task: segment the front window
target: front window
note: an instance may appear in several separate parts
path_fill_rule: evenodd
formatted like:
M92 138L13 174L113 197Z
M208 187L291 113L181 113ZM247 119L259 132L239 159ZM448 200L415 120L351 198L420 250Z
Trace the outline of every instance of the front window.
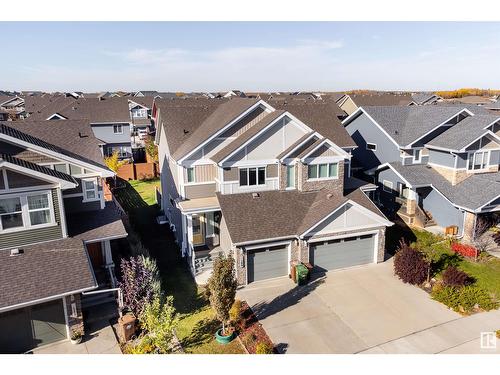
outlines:
M468 166L468 170L481 170L486 169L488 165L489 153L488 151L480 151L473 153L469 154Z
M373 143L367 143L366 146L366 150L375 151L377 150L377 145Z
M193 167L189 167L191 168L187 168L187 182L190 183L195 182L195 172Z
M421 161L421 150L419 149L415 149L414 152L413 157L414 155L414 162L418 162L417 163Z
M132 116L135 118L146 118L147 116L147 110L143 108L136 108L132 110Z
M121 134L123 133L123 129L121 124L115 124L117 125L113 125L113 130L114 134Z
M265 175L266 177L265 167L252 167L250 168L241 168L239 171L240 177L239 181L241 186L250 186L265 185Z
M384 192L392 193L393 191L393 183L391 181L383 180L383 188Z
M0 229L5 230L24 226L23 220L21 200L19 197L12 198L0 199Z
M295 167L294 165L290 165L288 166L287 167L287 178L286 182L287 182L286 186L287 188L291 188L295 187Z
M338 178L338 163L327 163L323 164L316 164L308 165L308 179L325 179Z
M42 194L38 195L27 196L29 218L30 216L30 222L32 226L36 225L45 224L49 223L51 215L50 212L49 200L47 194Z
M87 201L98 200L97 181L96 179L85 179L87 180L82 180L83 184L83 188L84 200Z

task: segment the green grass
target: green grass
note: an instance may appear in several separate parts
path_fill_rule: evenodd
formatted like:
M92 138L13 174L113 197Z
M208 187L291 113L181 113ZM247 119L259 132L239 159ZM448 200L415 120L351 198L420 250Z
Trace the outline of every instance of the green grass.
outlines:
M486 260L483 260L477 263L465 260L459 264L459 268L474 278L477 286L494 294L496 299L500 300L500 259L492 257Z
M215 318L214 313L202 292L193 279L185 262L181 257L179 248L174 241L174 237L167 227L156 224L155 219L160 209L155 203L154 187L159 185L159 179L150 181L121 181L122 187L115 190L115 196L122 206L128 213L131 225L140 237L143 244L149 251L152 257L156 259L162 280L162 287L167 295L172 295L174 299L174 305L181 318L176 333L186 353L211 354L244 354L244 350L238 340L233 340L229 345L222 345L216 342L214 336L216 331L221 325Z

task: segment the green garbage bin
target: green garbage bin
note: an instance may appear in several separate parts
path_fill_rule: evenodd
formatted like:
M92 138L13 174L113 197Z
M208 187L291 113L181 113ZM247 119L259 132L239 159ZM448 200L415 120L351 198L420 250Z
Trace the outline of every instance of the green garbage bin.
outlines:
M296 276L297 284L299 285L303 285L307 283L308 273L309 272L307 268L307 267L302 264L300 264L295 267L296 272Z

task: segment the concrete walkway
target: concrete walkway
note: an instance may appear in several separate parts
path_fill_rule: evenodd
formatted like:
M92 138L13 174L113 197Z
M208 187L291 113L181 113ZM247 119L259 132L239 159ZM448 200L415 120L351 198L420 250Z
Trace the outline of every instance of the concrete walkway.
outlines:
M33 354L122 354L116 337L110 324L96 322L94 326L89 328L90 333L85 335L81 344L73 345L68 339L33 350Z
M416 287L403 283L393 275L392 260L384 263L331 272L305 286L297 287L286 277L252 284L238 291L238 298L246 300L253 309L270 337L283 353L422 353L455 352L482 353L479 344L475 346L474 340L479 340L480 332L500 329L500 312L484 313L465 318L430 298L428 294Z

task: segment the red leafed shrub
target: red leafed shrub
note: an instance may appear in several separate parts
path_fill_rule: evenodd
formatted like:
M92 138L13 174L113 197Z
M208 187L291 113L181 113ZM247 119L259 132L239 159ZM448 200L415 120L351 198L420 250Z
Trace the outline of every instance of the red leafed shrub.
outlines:
M475 247L468 245L462 244L457 242L453 242L451 246L452 251L463 256L468 257L476 257L477 255L477 250Z
M461 287L472 283L471 277L466 273L460 270L453 266L449 266L443 273L442 276L443 284L446 286L456 286Z
M430 265L425 259L422 253L412 248L402 240L399 249L396 253L394 259L394 273L405 283L409 283L415 285L419 285L426 281Z

